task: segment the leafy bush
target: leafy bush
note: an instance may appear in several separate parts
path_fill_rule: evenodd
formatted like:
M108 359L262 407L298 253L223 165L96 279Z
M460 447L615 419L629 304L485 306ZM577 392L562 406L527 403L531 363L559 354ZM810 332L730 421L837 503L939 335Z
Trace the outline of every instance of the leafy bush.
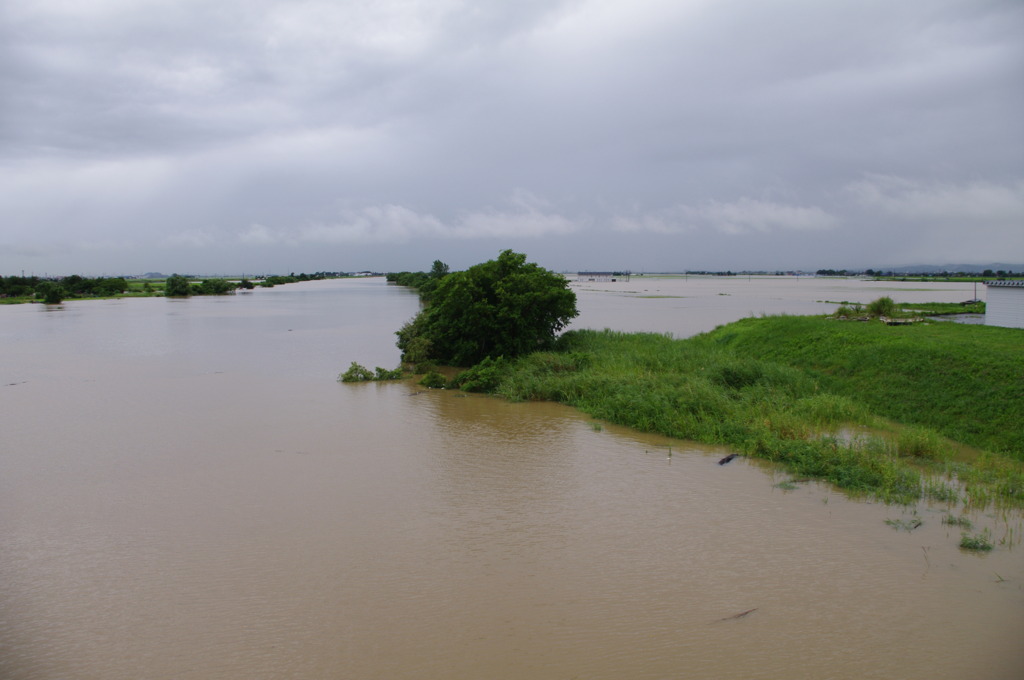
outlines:
M396 334L399 339L396 344L402 351L402 360L409 363L416 364L431 362L433 343L428 336L427 323L427 316L421 312L404 324Z
M437 370L437 366L436 362L429 360L422 361L411 364L412 372L418 374L424 374L434 372Z
M353 361L348 369L338 377L341 382L357 382L370 381L374 379L374 373L365 367Z
M339 376L338 380L342 382L357 382L398 380L404 377L401 367L391 370L385 369L379 366L373 371L353 361L348 369Z
M419 382L419 384L425 387L435 389L444 388L447 384L446 378L441 374L435 371L430 371Z
M237 288L236 284L222 278L211 278L203 281L196 292L200 295L226 295L231 293Z
M845 317L847 318L859 316L862 311L860 305L853 305L851 306L846 303L842 303L833 316L840 317Z
M487 357L471 368L459 374L451 381L450 385L469 392L490 392L496 389L502 380L510 374L511 362L503 357L495 359Z
M164 293L166 297L189 297L193 294L192 286L188 278L179 274L174 274L167 278L165 284Z
M898 307L891 297L886 296L877 299L868 304L867 309L868 314L874 317L878 317L882 316L891 317L896 316L898 312Z
M373 379L377 381L382 381L399 380L403 378L403 372L401 367L390 370L379 367L375 367L375 373Z
M59 304L63 301L64 290L62 286L52 281L42 281L36 286L35 290L36 296L42 299L44 303L48 305L55 304Z

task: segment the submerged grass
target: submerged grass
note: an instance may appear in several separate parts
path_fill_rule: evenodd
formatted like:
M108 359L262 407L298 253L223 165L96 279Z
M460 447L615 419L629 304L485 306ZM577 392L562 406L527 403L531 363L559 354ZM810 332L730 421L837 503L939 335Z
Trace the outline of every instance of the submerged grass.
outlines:
M993 549L990 533L986 530L981 533L973 534L962 533L960 544L959 544L962 549L980 552L987 552Z
M975 507L995 501L1013 505L1024 503L1024 435L1018 424L1024 421L1024 362L1020 331L948 324L906 327L834 322L818 317L770 317L742 320L691 339L677 340L660 334L573 330L562 337L556 352L537 353L502 365L488 380L487 390L513 400L553 400L573 405L596 419L673 437L729 446L745 454L779 462L797 476L822 479L850 492L870 494L888 502L910 503L924 496L950 502L958 501L957 483L964 485L965 502ZM951 440L989 450L972 463L954 462ZM893 435L845 437L829 434L851 424L891 430Z

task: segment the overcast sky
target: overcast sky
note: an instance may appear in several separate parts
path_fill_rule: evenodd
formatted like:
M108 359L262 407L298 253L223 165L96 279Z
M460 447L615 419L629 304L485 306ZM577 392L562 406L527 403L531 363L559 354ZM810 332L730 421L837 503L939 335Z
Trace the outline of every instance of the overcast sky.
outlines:
M261 272L428 269L435 258L461 269L511 248L554 270L804 269L1024 261L1024 3L1019 0L480 0L35 0L0 2L0 275Z

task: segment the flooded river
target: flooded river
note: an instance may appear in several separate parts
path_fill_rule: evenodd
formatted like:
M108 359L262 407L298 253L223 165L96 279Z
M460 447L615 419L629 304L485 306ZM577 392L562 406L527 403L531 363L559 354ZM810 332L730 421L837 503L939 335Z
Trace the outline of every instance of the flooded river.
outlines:
M825 486L805 482L788 491L777 486L787 475L744 459L719 467L724 451L598 424L568 407L422 390L409 382L347 385L334 380L352 361L391 368L399 363L393 333L419 307L416 295L376 279L300 283L223 298L146 299L0 307L0 676L3 680L332 679L992 678L1024 678L1024 566L1020 514L972 513L976 526L991 528L997 548L985 556L959 550L959 530L941 524L942 505L908 509L852 500ZM683 337L749 314L826 312L836 308L819 300L965 300L974 296L971 284L897 284L787 279L641 279L628 282L576 284L582 313L575 326L664 332ZM916 513L924 525L909 533L885 524Z

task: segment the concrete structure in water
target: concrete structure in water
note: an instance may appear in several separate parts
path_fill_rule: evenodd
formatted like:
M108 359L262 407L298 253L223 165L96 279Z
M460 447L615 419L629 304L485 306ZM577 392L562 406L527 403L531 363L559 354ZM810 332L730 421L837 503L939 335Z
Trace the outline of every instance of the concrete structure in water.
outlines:
M985 324L989 325L1014 328L1024 328L1024 281L1018 280L985 281L987 288Z

